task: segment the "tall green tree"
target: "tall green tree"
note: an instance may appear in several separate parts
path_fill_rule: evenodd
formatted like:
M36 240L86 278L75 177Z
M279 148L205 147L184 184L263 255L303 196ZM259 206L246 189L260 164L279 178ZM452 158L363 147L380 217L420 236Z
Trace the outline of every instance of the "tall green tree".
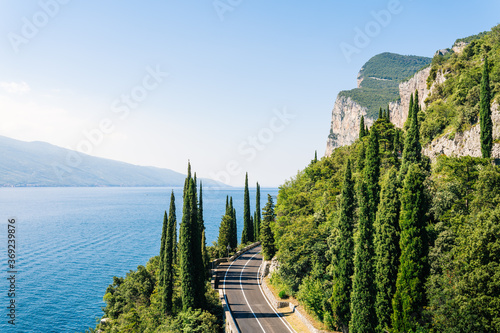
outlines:
M366 149L364 144L362 141L358 149L358 153L356 163L356 169L358 173L361 173L363 171L365 164L366 153Z
M244 223L242 235L242 244L245 244L254 241L253 236L253 226L251 222L250 209L250 202L248 184L248 173L246 173L245 181L244 198L244 217L243 215Z
M411 113L410 123L405 139L403 152L402 157L402 163L400 173L400 181L403 181L404 177L406 174L410 165L416 163L422 163L422 158L421 151L422 149L420 141L419 130L418 113L419 109L418 100L418 90L415 93L415 100L409 114Z
M380 186L379 187L380 169L381 161L379 151L379 135L376 126L373 126L372 131L371 129L369 140L369 144L366 153L366 159L364 172L364 176L366 183L366 187L368 192L369 208L370 215L369 216L370 221L375 221L376 213L378 207Z
M198 219L199 227L201 231L201 250L203 267L205 274L205 278L208 278L209 262L209 257L206 246L205 231L203 212L203 195L202 182L200 181L199 197L198 212Z
M336 327L344 333L348 332L351 315L350 310L350 302L352 287L352 282L351 278L354 273L354 239L353 235L354 229L356 204L355 199L354 182L352 178L351 163L348 159L345 171L340 202L338 225L339 234L338 239L334 244L328 244L335 248L335 256L332 261L333 288L333 292L329 301L331 305L333 317Z
M379 198L378 199L379 187L378 183L380 172L380 159L379 154L378 131L374 125L370 132L370 138L368 147L366 153L365 165L358 186L359 214L358 221L358 236L355 240L353 284L351 298L351 321L349 327L350 332L361 333L374 332L376 324L375 304L376 294L376 289L373 283L375 277L373 263L373 254L374 250L373 241L373 223L375 219Z
M378 119L382 119L383 117L383 112L381 106L379 109L379 114Z
M396 291L392 303L393 312L392 321L394 332L413 332L417 329L425 302L425 295L424 286L427 275L428 245L425 214L426 210L426 204L424 194L424 188L425 174L418 164L411 164L405 178L401 196L401 209L399 221L400 225L400 247L401 253L396 285Z
M173 301L174 283L175 277L174 264L174 260L175 242L177 237L176 232L175 202L175 198L172 191L171 197L170 208L174 210L173 214L169 212L170 217L168 220L168 228L166 238L166 248L164 252L164 268L166 272L165 276L162 303L162 307L164 312L168 314L172 313Z
M255 236L254 238L257 242L260 238L260 231L261 217L260 198L260 186L258 182L257 181L256 187L257 185L256 192L256 206L254 222Z
M273 258L276 252L275 241L273 233L270 224L275 220L276 216L274 210L274 204L271 195L268 194L268 200L266 204L263 209L263 218L261 228L261 235L262 249L264 260L269 260Z
M362 116L360 121L359 134L359 139L361 139L366 135L365 131L365 127L364 116Z
M195 181L191 176L191 166L189 162L188 167L188 175L185 182L183 200L183 214L180 232L179 249L181 281L182 281L181 290L181 294L184 310L191 308L202 308L205 304L205 278L202 251L201 242L202 244L202 226L199 221L198 204Z
M350 309L351 313L351 319L349 329L349 333L368 333L375 332L376 324L376 314L375 310L376 290L374 282L375 278L373 264L373 223L370 218L371 214L370 197L366 182L366 173L364 173L363 178L358 184L358 191L359 211L357 237L355 237L354 264L354 270Z
M230 244L231 248L237 248L238 244L237 219L236 221L236 211L233 205L233 200L231 196L230 201L229 207L229 211L231 218L231 226L232 224L231 233Z
M198 205L196 177L190 180L193 188L192 207L192 230L193 244L192 242L193 249L192 249L195 277L194 276L195 284L195 308L202 308L205 304L205 269L203 260L202 243L202 233L204 228L203 221L200 220Z
M414 97L413 92L410 96L409 106L408 111L408 116L406 121L405 122L403 127L404 131L408 131L408 129L410 126L414 108Z
M396 280L399 264L400 249L399 248L399 223L400 203L398 193L397 171L394 167L389 170L384 179L381 191L381 200L379 206L375 223L375 235L374 239L375 249L375 282L377 287L376 306L376 312L378 321L377 332L381 333L388 330L391 326L392 300L396 290Z
M183 309L186 310L190 308L194 308L196 303L195 299L197 295L195 290L196 276L194 254L194 247L193 230L197 229L196 221L193 221L193 211L194 185L192 179L190 176L190 165L188 171L188 176L185 183L185 192L183 198L183 215L180 227L179 252L180 262L181 294Z
M225 214L222 218L219 228L219 233L218 240L217 242L221 250L223 255L226 255L226 250L228 246L232 248L231 243L230 245L231 237L232 221L231 214Z
M173 262L174 264L178 262L178 255L177 234L177 225L176 214L175 197L174 192L172 189L170 200L169 214L168 219L169 223L173 224L173 231L171 235L172 239L172 244Z
M480 135L482 158L491 158L491 151L493 143L493 125L491 117L491 92L489 76L489 71L488 60L486 56L484 62L481 84L480 89Z
M158 281L160 296L161 294L161 304L162 310L165 314L167 311L167 305L168 299L166 296L167 291L166 288L166 283L167 275L170 274L168 266L166 262L167 255L164 254L170 250L167 245L167 241L169 237L168 233L169 225L168 216L165 210L162 229L161 243L160 248L160 260Z

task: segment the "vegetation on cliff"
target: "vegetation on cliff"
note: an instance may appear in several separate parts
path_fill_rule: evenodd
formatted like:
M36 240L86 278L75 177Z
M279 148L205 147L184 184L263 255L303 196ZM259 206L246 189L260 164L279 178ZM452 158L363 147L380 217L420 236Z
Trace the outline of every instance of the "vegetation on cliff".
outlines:
M500 168L485 158L440 156L434 164L421 153L422 141L430 139L424 132L435 109L425 112L419 109L417 94L409 112L409 120L404 133L392 125L386 117L379 118L364 136L351 145L338 148L329 156L310 164L294 178L281 186L276 207L277 219L271 224L280 265L272 280L279 288L296 297L309 312L328 327L347 332L500 332L500 234ZM496 46L489 44L491 48L479 48L488 53L491 96L497 96L499 86L496 74L500 58L491 52ZM480 86L484 63L477 53L477 100L475 106L479 112ZM453 87L449 91L449 101L429 101L434 106L451 102L455 113L459 107L454 96L460 89ZM478 44L490 43L499 29L495 28L491 32L472 41ZM458 77L470 72L471 68L462 68L464 73L457 69L454 75ZM437 66L444 66L457 55L451 57ZM465 98L462 103L473 103Z
M489 31L467 39L470 43L459 53L451 52L444 55L436 54L432 61L431 71L427 82L429 89L438 75L444 75L445 81L439 84L435 84L432 92L425 102L427 106L426 110L419 113L419 118L422 122L421 131L422 145L427 144L444 133L449 133L453 136L457 132L462 132L469 129L474 125L478 123L481 105L481 89L485 59L488 59L488 69L491 97L491 102L495 101L499 102L500 96L500 24Z
M386 52L372 57L361 69L359 77L362 81L359 88L340 92L339 96L349 97L363 107L367 107L367 117L376 119L380 108L386 108L389 102L394 101L399 99L399 83L403 80L411 76L424 67L431 63L431 59L426 57L412 56L405 56Z

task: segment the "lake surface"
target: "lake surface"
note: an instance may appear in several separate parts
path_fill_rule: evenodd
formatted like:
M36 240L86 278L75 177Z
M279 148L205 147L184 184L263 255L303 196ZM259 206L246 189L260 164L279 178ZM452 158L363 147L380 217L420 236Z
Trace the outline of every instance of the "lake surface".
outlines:
M182 188L0 188L0 262L2 266L0 278L0 332L81 332L90 327L95 327L96 319L103 315L101 308L105 306L102 297L113 276L124 276L130 270L135 270L138 265L145 265L149 258L159 253L163 213L169 208L170 194L174 189L178 224L182 217ZM232 196L237 213L238 231L240 238L243 224L243 188L213 189L204 188L204 216L208 246L217 239L220 220L225 211L225 195ZM7 258L7 224L10 217L16 217L16 312L15 327L8 323L9 289ZM268 192L276 199L277 188L261 188L261 209L266 204ZM255 189L249 189L252 213L255 208Z

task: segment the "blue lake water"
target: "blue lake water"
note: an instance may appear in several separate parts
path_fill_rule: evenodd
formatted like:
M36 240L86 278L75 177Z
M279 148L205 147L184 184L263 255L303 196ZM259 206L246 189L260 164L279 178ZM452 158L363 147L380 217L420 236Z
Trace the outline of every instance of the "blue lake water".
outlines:
M0 188L0 266L0 332L81 332L90 327L95 327L96 319L102 317L103 295L113 276L124 276L128 271L146 263L149 258L159 253L163 213L169 207L170 193L174 189L178 224L182 216L182 188ZM204 188L204 216L208 246L217 239L220 220L225 210L225 195L232 196L237 213L238 230L240 238L243 224L243 188L213 189ZM9 299L7 295L9 288L7 258L7 222L10 217L16 217L16 309L15 326L8 324ZM261 208L266 204L268 192L276 199L278 189L261 188ZM255 207L255 189L250 189L252 212Z

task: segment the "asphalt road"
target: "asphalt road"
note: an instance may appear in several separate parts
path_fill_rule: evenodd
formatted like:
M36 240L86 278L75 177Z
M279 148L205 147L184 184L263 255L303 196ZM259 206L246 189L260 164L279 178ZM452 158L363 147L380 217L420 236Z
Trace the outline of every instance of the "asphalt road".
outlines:
M292 333L295 331L290 328L287 322L276 313L263 294L259 282L259 268L262 262L262 256L259 254L262 246L258 246L242 255L232 263L219 266L218 272L219 276L219 288L224 288L229 307L241 333L250 332L283 332Z

